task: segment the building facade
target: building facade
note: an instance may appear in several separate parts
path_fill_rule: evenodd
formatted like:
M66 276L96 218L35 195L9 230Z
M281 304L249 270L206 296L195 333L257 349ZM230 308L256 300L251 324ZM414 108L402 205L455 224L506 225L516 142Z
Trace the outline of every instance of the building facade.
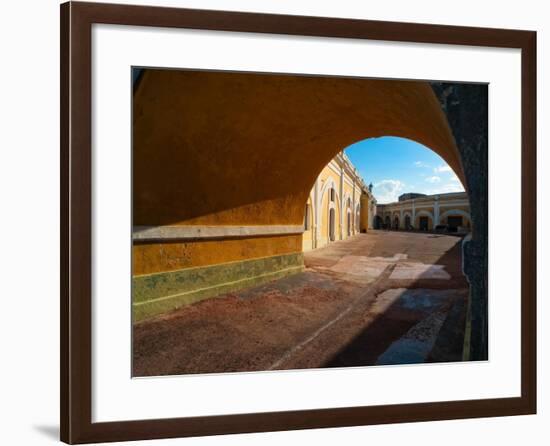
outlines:
M398 202L377 205L377 213L373 226L378 229L407 230L432 231L444 228L453 232L469 232L471 228L470 205L466 192L427 195L410 193L401 195Z
M322 247L338 240L344 240L360 232L364 232L373 227L373 217L376 206L376 201L353 165L345 153L341 152L326 165L316 179L305 206L304 217L304 230L302 240L304 251Z

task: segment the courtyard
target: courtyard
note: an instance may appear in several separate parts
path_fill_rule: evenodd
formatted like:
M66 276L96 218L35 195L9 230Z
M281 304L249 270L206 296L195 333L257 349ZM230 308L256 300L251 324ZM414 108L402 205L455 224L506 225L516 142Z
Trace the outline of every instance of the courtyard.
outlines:
M381 231L373 230L305 253L305 271L262 285L204 300L134 324L133 329L133 376L146 376L356 366L458 361L462 360L468 292L468 284L462 273L461 237L450 235L397 231Z

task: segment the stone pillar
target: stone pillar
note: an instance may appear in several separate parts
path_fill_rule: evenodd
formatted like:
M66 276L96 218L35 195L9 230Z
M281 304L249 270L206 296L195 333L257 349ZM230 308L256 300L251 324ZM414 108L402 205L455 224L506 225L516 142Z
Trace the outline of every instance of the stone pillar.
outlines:
M432 83L432 87L447 118L460 153L466 179L465 187L468 193L470 203L472 231L470 240L464 240L463 245L464 272L470 284L470 301L468 318L471 336L469 344L465 344L464 359L477 360L486 360L488 356L488 291L487 287L488 255L488 103L488 90L486 85L470 84Z
M440 219L440 213L439 196L436 196L434 200L434 220L433 225L435 230L435 226L439 225Z

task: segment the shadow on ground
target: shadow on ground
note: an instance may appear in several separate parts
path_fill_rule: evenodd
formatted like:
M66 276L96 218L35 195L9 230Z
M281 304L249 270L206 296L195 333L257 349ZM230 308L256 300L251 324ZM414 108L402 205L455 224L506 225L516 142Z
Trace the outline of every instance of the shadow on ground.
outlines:
M440 289L448 283L435 282L422 278L412 283L408 283L406 288L389 288L378 296L395 293L393 303L371 323L362 330L325 363L323 367L335 367L401 364L411 364L429 362L452 362L461 361L464 340L468 292L467 283L464 278L460 278L453 284L460 287L453 289ZM462 248L460 242L435 262L453 270L457 252Z

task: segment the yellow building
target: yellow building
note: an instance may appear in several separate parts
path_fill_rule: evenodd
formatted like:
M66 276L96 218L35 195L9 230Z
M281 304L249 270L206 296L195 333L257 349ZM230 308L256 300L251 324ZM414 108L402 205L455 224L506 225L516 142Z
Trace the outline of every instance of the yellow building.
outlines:
M304 212L304 229L302 241L304 251L322 247L336 240L343 240L360 232L365 232L372 224L372 213L368 213L368 206L375 203L374 199L353 165L344 153L340 152L319 174L309 195ZM361 227L361 216L362 212L367 223ZM367 204L367 208L361 208Z
M471 226L470 205L466 192L427 195L410 193L401 195L397 202L377 205L377 213L373 227L383 229L432 231L438 229L444 229L459 233L470 232Z

